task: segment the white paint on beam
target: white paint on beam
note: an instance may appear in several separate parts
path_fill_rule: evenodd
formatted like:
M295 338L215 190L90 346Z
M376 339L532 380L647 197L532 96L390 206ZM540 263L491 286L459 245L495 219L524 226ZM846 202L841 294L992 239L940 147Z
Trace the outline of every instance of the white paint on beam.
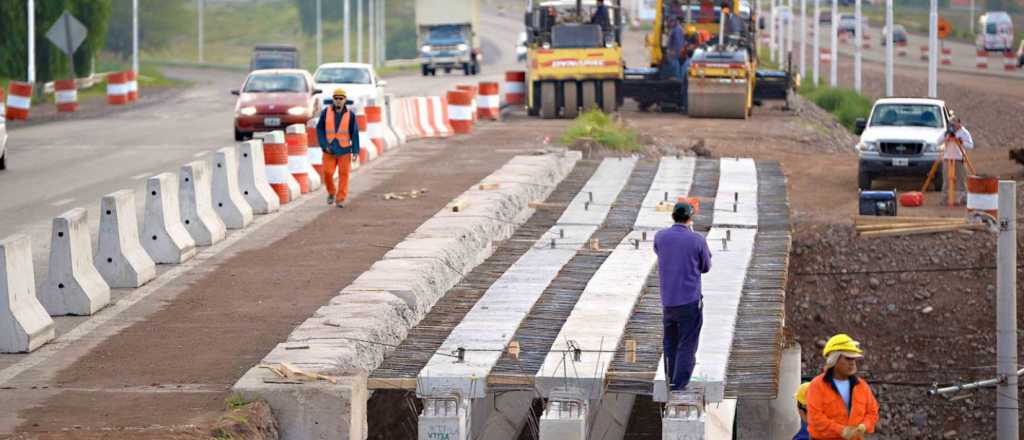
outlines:
M661 159L658 171L643 202L635 224L635 229L643 231L655 231L671 226L673 222L670 212L658 211L658 205L667 202L671 204L676 203L679 197L686 197L689 193L690 183L692 182L695 165L695 159L691 157L677 158L666 157Z
M617 197L626 184L637 160L631 159L606 159L565 210L557 223L551 228L494 283L454 329L418 376L417 391L420 396L425 397L452 392L471 398L487 397L486 379L520 325L547 287L604 220ZM450 355L460 348L466 349L464 361ZM554 240L554 249L549 245Z

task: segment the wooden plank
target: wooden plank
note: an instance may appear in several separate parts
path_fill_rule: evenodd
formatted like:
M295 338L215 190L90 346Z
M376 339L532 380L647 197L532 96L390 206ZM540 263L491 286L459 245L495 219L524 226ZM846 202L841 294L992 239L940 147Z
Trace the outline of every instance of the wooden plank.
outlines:
M859 234L860 236L869 238L874 237L901 236L908 235L946 232L950 232L964 230L982 230L986 228L986 225L980 224L972 224L969 225L935 226L912 228L894 229L879 231L870 231Z
M500 187L500 183L481 183L478 187L479 190L490 190L497 189Z
M367 382L367 388L372 389L415 390L417 386L417 378L369 378Z
M945 221L962 220L962 218L956 217L924 217L902 216L854 216L854 225L888 223L907 223L930 222L938 222Z
M487 380L489 385L517 385L532 386L534 383L534 377L527 375L497 374L491 374Z
M857 225L855 229L859 232L876 231L890 229L894 229L917 228L922 227L943 226L966 225L966 221L952 221L950 222L935 222L913 223L898 223L884 224L862 225Z

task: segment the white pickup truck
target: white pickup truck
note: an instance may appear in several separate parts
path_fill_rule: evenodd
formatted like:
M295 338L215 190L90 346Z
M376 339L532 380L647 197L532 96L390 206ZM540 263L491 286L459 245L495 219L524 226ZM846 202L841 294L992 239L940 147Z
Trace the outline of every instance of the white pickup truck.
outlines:
M943 152L950 113L943 100L924 98L886 98L875 101L868 120L860 119L856 120L856 132L861 136L856 148L859 156L858 187L863 190L870 190L874 179L881 177L919 177L924 179L935 162ZM942 176L940 168L933 181L933 190L941 189Z

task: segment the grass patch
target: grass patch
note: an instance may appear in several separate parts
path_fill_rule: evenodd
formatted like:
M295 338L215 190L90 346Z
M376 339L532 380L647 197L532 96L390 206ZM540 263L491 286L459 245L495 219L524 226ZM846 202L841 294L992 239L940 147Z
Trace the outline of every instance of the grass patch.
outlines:
M591 110L578 116L562 135L561 140L563 144L570 145L578 141L593 142L612 150L631 152L640 150L636 132L599 110Z
M857 118L868 118L872 105L871 100L851 89L835 88L819 85L815 85L808 82L803 84L799 91L801 95L823 109L833 114L842 125L852 132Z
M225 399L225 404L228 410L232 410L240 408L250 403L239 394L232 394Z

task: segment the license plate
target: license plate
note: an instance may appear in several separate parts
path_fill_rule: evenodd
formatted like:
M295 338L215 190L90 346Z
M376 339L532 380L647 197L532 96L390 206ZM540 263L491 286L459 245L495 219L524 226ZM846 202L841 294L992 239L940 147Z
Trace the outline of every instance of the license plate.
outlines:
M905 158L896 158L892 159L892 165L898 167L905 167L909 165L909 160Z
M268 118L264 118L264 125L270 127L274 127L278 126L282 123L281 122L280 118L276 117L272 117Z

